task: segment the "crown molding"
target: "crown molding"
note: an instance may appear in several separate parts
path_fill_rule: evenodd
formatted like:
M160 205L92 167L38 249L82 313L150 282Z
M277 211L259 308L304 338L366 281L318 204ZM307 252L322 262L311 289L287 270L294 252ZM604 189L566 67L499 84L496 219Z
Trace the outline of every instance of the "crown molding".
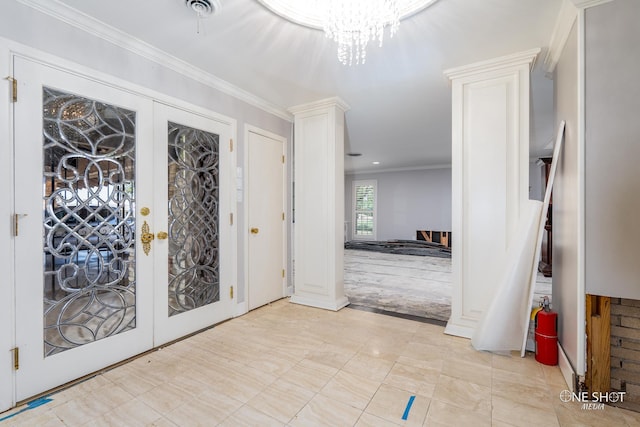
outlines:
M282 108L209 73L190 64L122 31L73 8L57 0L15 0L20 3L68 24L163 66L249 104L284 120L291 122L293 119L292 115Z
M544 59L544 71L550 74L552 74L560 58L570 34L571 30L578 15L579 10L575 4L576 0L563 0L559 14L558 14L547 52Z
M478 62L459 67L448 69L444 71L444 75L451 80L474 75L480 73L497 70L509 67L518 66L525 64L529 64L529 69L532 70L535 65L535 60L542 49L536 48L525 51L488 60Z
M287 110L294 115L315 110L332 107L338 107L344 112L348 111L350 108L348 104L345 101L338 97L332 97L324 99L291 107Z
M556 20L554 28L549 44L549 49L546 54L544 60L544 69L546 73L551 74L555 69L567 41L572 28L577 18L579 11L613 1L614 0L563 0L561 8Z
M584 9L596 6L613 1L614 0L571 0L577 8L582 9Z

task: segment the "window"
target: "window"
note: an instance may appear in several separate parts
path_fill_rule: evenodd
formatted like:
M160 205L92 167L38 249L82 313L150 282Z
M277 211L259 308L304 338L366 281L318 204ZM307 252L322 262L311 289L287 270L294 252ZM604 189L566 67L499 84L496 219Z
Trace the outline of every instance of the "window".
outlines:
M376 240L376 223L377 181L373 180L365 181L353 181L353 238L367 240Z

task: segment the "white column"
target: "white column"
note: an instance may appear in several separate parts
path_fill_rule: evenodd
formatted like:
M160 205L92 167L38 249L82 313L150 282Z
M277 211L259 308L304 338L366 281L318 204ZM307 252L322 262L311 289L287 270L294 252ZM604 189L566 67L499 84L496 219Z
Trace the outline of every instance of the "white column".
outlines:
M350 303L344 295L343 266L344 242L344 114L348 107L340 98L332 98L308 104L297 106L290 109L294 117L294 150L295 154L294 165L295 228L294 253L294 293L291 298L291 302L336 311Z
M528 199L530 70L540 49L529 51L448 70L444 73L452 82L452 303L452 313L444 333L470 338L484 310L488 305L505 267L507 247L513 236L524 205Z

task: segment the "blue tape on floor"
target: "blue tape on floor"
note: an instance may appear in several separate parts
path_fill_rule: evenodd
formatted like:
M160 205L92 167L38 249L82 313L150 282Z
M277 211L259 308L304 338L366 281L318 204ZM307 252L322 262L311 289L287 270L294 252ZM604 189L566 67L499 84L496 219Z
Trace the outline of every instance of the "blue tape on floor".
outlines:
M407 420L412 406L415 399L415 396L411 396L408 402L403 415L402 418L402 420Z
M1 418L0 417L0 422L1 422L29 410L34 409L47 403L51 402L53 399L47 397L43 397L32 401L27 403L27 407L19 411Z

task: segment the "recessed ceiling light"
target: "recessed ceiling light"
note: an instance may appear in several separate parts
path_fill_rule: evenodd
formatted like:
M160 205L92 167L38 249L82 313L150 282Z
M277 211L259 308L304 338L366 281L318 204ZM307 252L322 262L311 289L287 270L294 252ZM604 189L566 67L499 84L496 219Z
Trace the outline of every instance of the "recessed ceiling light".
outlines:
M346 154L348 155L346 156L357 157L362 155L361 153L357 153L351 152Z
M379 161L375 161L373 162L372 163L372 164L377 165L381 164L380 163Z

